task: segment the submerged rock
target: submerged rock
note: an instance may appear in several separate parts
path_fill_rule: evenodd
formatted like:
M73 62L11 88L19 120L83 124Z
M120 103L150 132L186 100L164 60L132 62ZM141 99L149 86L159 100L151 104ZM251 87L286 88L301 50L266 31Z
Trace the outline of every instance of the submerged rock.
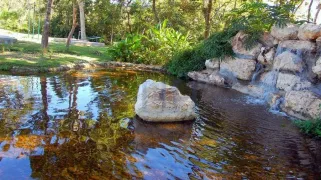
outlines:
M298 34L299 26L294 24L290 24L290 23L283 27L279 27L275 25L272 27L271 31L271 35L276 38L283 41L286 40L296 40L298 38Z
M321 112L320 106L321 102L321 101L320 97L317 97L313 92L307 91L288 91L285 96L284 103L282 106L282 110L286 112L291 115L301 119L308 119L312 120L313 119L320 118Z
M252 49L247 49L245 46L245 42L246 38L248 35L241 31L237 34L237 35L233 37L232 42L232 47L233 51L236 55L238 57L244 59L256 59L260 53L260 49L262 48L262 44L258 43L251 48Z
M311 24L313 23L310 23L306 24L302 24L299 29L298 34L298 38L301 40L315 40L319 37L321 37L321 25Z
M298 72L302 72L305 66L303 60L298 56L288 51L286 51L276 57L275 60L273 67L275 69L282 71L289 71L294 73Z
M141 118L146 121L157 122L168 122L181 121L192 120L196 118L196 113L194 112L195 104L189 96L185 96L181 94L177 88L165 84L161 82L157 82L152 80L148 80L139 86L138 96L137 97L137 101L135 105L135 111L137 115Z
M254 60L246 59L234 58L236 59L230 58L225 58L222 62L220 67L220 71L222 72L227 71L232 73L236 76L235 77L241 80L251 80L253 74L255 70L255 67L256 63Z

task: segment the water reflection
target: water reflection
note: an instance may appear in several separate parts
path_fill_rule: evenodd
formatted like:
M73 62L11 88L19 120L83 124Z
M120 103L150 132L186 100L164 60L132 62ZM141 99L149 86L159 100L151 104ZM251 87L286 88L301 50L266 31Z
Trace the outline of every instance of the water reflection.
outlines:
M263 177L269 179L297 177L304 177L308 179L314 179L320 176L321 163L320 142L302 137L286 118L270 114L264 105L257 105L245 104L245 96L230 90L222 89L194 82L186 84L182 81L162 74L137 72L133 71L108 70L88 72L74 72L56 75L38 76L18 76L0 75L0 173L1 179L110 179L211 179L219 178L238 179L242 178L259 179ZM199 118L194 122L166 124L145 122L136 117L134 111L134 105L139 85L148 78L176 85L183 94L189 94L196 103Z

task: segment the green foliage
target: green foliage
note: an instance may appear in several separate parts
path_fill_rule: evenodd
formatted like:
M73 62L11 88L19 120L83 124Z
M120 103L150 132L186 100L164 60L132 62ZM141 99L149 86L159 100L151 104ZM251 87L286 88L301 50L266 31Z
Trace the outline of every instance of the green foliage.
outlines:
M185 77L189 71L198 71L204 69L205 65L205 61L208 59L215 58L219 59L225 56L232 56L233 54L232 48L230 43L230 39L236 34L229 31L223 31L221 32L217 32L212 35L207 39L196 47L195 48L182 51L175 55L173 59L166 65L167 69L170 73L179 77Z
M16 31L24 31L24 32L28 31L27 29L27 25L26 23L22 24L19 22L19 18L20 14L16 11L1 11L0 14L0 27L2 28L11 30Z
M301 132L302 132L308 135L316 137L321 138L321 120L320 118L315 120L310 120L304 121L298 120L294 121L295 125L300 128Z
M156 27L151 28L147 31L145 35L133 34L128 34L125 39L117 43L108 49L108 51L112 56L115 60L120 61L138 63L164 65L173 57L176 52L189 48L190 44L188 40L188 35L184 35L167 26L167 21L165 21Z

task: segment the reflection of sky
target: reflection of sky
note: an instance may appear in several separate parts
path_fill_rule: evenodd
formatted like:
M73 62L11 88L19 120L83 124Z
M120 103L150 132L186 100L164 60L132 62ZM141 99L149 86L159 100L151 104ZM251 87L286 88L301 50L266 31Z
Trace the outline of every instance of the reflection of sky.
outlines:
M15 159L14 161L8 158L3 158L0 162L0 179L6 180L7 179L32 179L30 176L32 171L30 166L30 162L29 158L25 158Z

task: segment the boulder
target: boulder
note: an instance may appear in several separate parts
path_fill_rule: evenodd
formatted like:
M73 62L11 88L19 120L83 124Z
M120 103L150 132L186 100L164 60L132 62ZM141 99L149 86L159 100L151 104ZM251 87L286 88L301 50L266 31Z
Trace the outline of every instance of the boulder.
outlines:
M321 56L317 61L315 66L313 67L312 68L313 74L314 72L317 76L318 74L319 79L321 79Z
M204 71L195 72L197 71L190 72L189 71L188 76L192 79L196 81L203 82L209 84L220 86L224 87L226 83L224 77L217 72L212 71L208 70L202 70Z
M253 74L255 70L255 67L256 63L254 60L246 59L234 58L236 59L230 58L225 58L221 63L220 68L220 72L224 73L224 71L230 72L237 78L241 80L251 80Z
M269 33L268 32L264 32L260 39L259 40L261 44L265 47L271 48L275 46L277 43L278 45L278 43L274 37Z
M301 40L315 40L319 37L321 37L321 25L311 24L313 23L310 23L306 24L302 24L299 29L298 34L298 38Z
M220 68L220 64L219 59L209 59L208 61L207 59L205 63L206 69L214 70L218 70Z
M279 43L278 48L278 52L280 51L282 52L286 50L291 51L295 51L296 53L311 52L316 52L316 43L308 41L292 40L286 40L288 41L283 41Z
M279 73L276 85L277 88L283 90L287 91L296 90L304 90L310 88L312 85L309 81L303 80L298 76L291 74L283 73Z
M286 51L282 53L275 58L273 68L280 71L289 71L294 73L298 72L302 72L304 69L305 65L302 59L298 56L288 51Z
M241 31L240 32L236 34L237 35L233 37L232 42L232 47L233 51L238 58L247 59L256 59L260 53L260 50L262 46L262 44L258 43L251 48L252 49L247 49L245 45L245 41L248 35Z
M148 80L139 86L138 96L137 97L137 101L135 105L135 111L138 116L142 119L146 121L157 122L168 122L179 121L192 120L196 118L196 113L194 112L195 104L189 96L185 96L181 94L177 88L165 84L161 82L156 82L152 80Z
M284 103L282 106L282 110L286 112L291 115L301 119L312 120L318 118L320 118L321 112L320 106L321 102L321 98L312 92L308 91L288 91L285 96Z
M261 52L257 59L258 61L259 62L264 65L273 65L274 59L275 54L276 52L275 48L267 48L263 47L262 49L261 47Z
M280 41L289 40L296 40L298 38L298 34L299 26L294 24L290 24L290 23L283 27L279 27L275 25L272 27L271 31L271 35L277 39L282 40Z

